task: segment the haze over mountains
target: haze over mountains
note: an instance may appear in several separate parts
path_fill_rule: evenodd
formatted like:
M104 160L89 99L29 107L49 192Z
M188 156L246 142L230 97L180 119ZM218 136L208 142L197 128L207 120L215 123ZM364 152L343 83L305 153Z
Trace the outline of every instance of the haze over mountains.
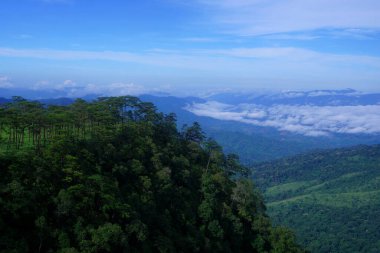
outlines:
M226 152L236 153L240 155L242 161L247 164L279 158L318 149L342 147L363 144L375 144L380 143L380 93L365 93L350 89L342 90L287 91L279 92L220 92L207 95L188 97L182 97L170 96L164 93L157 94L139 95L143 101L153 102L163 113L176 113L179 126L197 121L201 123L202 127L208 136L215 138L224 148ZM74 101L74 97L69 97L70 93L57 90L16 90L7 88L1 90L0 97L10 98L14 94L20 95L30 99L37 99L46 104L56 104L67 105ZM84 100L90 100L102 95L111 95L106 93L102 94L83 94ZM4 102L8 99L1 98L0 102ZM118 93L116 89L112 94Z
M200 98L191 97L185 98L142 96L145 100L153 102L164 112L174 111L177 115L180 124L189 123L193 121L199 121L204 128L205 132L216 139L225 148L226 152L231 152L239 154L244 162L249 163L277 158L292 155L314 149L341 147L362 144L373 144L380 143L380 94L368 94L348 89L346 90L326 90L303 92L287 92L264 94L222 93Z
M217 119L239 121L245 123L261 126L273 127L283 131L293 132L309 136L326 136L333 133L366 134L373 134L380 133L380 94L363 94L354 90L348 89L346 90L321 90L306 92L295 92L293 91L271 94L258 95L254 94L219 94L208 97L206 103L196 103L186 108L190 111L199 116L209 116Z

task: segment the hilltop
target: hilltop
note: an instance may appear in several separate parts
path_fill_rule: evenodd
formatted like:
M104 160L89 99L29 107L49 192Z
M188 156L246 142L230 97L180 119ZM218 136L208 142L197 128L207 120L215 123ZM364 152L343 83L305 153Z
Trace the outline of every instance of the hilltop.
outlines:
M80 99L68 106L45 106L38 102L31 102L18 97L11 102L0 106L0 247L3 252L58 252L62 253L93 252L297 252L304 252L295 242L293 233L282 227L273 227L267 215L261 195L247 176L248 170L239 163L236 155L224 155L216 141L206 139L198 123L183 127L182 131L177 130L174 114L165 115L157 112L153 104L144 102L134 97L108 97L89 102Z

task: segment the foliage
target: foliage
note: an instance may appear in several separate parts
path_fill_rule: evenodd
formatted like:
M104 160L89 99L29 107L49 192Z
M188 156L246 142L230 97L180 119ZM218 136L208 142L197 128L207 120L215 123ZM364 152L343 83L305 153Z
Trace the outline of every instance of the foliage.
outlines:
M378 252L380 244L380 219L378 213L380 206L380 145L374 146L360 146L351 148L322 151L279 160L274 162L256 165L253 171L253 176L259 187L263 189L268 205L269 214L276 224L288 226L295 230L299 242L312 252Z
M101 98L90 103L80 99L68 106L48 106L18 98L1 107L0 116L1 127L0 178L0 252L59 252L64 253L89 252L303 252L296 244L293 236L288 230L273 228L266 214L261 196L246 176L248 170L238 163L238 157L234 155L225 156L214 141L205 139L199 124L184 128L181 133L176 130L175 115L165 115L158 113L153 105L132 97Z

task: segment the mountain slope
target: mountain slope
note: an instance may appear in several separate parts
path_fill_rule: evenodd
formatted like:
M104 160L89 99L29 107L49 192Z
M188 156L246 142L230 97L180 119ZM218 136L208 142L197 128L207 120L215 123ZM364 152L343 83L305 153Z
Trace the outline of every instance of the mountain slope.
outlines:
M40 103L20 99L0 108L0 251L17 253L34 252L84 253L129 252L268 252L281 253L290 252L299 253L304 252L295 242L293 233L282 227L272 227L260 194L247 176L247 169L240 165L236 157L223 154L217 143L205 140L199 125L195 124L178 131L174 117L157 112L154 104L143 102L134 97L110 97L88 102L79 99L69 106L44 106Z
M316 152L258 165L253 168L253 178L260 188L264 191L264 195L267 202L269 214L277 224L286 225L294 229L301 244L313 252L377 252L380 247L380 218L378 214L380 207L380 145L374 146L360 146L352 148L340 149Z

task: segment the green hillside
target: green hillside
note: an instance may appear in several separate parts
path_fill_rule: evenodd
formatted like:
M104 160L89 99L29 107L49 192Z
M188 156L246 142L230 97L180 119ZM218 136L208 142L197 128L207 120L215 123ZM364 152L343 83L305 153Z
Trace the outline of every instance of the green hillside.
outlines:
M288 226L295 230L300 243L313 252L368 252L379 253L380 245L380 145L375 146L360 146L351 148L322 151L279 160L254 166L253 178L259 187L263 189L268 208L269 214L276 224Z
M145 252L269 252L277 253L304 252L295 242L293 233L282 227L273 227L265 211L265 207L260 194L247 176L247 169L239 164L236 155L224 155L216 141L205 139L199 124L195 123L179 132L176 128L175 115L166 115L157 112L153 104L143 102L134 97L120 97L102 98L90 103L80 99L69 106L44 106L37 102L31 102L18 97L12 102L0 107L0 253L52 252L66 253Z

